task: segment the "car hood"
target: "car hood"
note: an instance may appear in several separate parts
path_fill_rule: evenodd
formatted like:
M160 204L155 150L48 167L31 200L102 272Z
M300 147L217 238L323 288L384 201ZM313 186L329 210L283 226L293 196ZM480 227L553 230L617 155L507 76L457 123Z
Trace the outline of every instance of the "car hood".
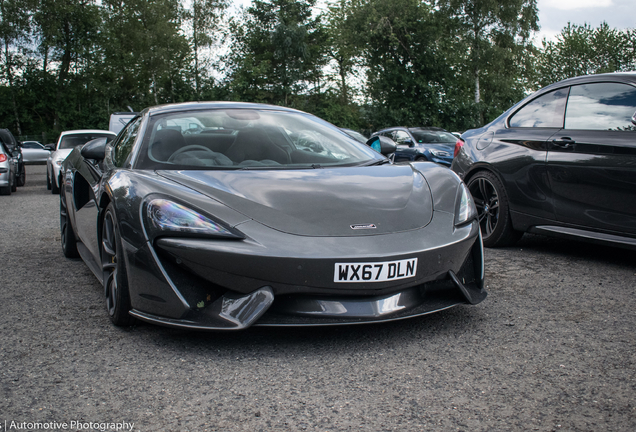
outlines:
M384 234L418 229L428 224L432 217L432 199L429 187L423 176L409 165L383 165L385 166L292 170L180 171L157 171L159 175L186 186L219 201L250 218L273 229L296 235L317 236L351 236Z

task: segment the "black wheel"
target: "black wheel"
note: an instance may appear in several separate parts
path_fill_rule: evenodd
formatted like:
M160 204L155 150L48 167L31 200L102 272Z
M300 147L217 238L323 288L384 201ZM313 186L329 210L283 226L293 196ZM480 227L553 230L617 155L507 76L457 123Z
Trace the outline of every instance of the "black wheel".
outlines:
M467 185L473 198L478 211L484 246L491 247L507 246L513 244L524 234L513 229L509 211L509 205L507 195L505 189L499 179L493 173L486 171L480 171L470 178Z
M11 184L10 188L11 192L16 192L17 190L17 177L15 178L13 178Z
M51 193L54 194L59 194L60 192L60 188L57 184L53 178L51 178Z
M60 222L61 244L64 255L68 258L77 258L79 255L77 248L77 241L68 213L66 198L65 194L61 193L60 196Z
M21 187L25 185L26 181L26 167L24 166L23 165L21 173L18 177L17 182L17 186Z
M46 183L47 189L47 190L51 190L52 184L51 186L51 181L50 176L47 169Z
M128 288L126 267L121 246L121 239L113 204L112 203L106 208L102 230L101 255L103 272L104 290L106 298L106 305L111 321L117 326L129 326L135 323L135 319L128 313L131 309L129 292Z
M420 156L415 159L416 162L424 162L429 160L424 157Z

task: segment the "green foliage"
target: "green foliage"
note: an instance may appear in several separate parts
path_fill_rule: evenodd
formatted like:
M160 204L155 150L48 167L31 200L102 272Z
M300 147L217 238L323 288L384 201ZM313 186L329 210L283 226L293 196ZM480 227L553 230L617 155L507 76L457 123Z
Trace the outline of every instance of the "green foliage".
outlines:
M538 55L537 76L537 86L541 87L560 80L583 75L611 72L636 70L636 32L633 28L621 31L609 27L604 21L598 28L591 28L588 24L582 25L573 25L569 23L561 32L554 41L543 40L543 51Z
M106 128L110 113L160 104L193 100L239 100L283 105L311 112L339 126L368 131L394 125L437 126L459 131L489 122L533 89L567 77L585 74L636 69L636 32L611 29L604 23L598 29L569 24L554 43L545 41L543 50L535 49L529 39L538 28L536 0L333 0L324 8L316 8L317 0L257 0L226 22L229 0L0 0L0 119L17 134L47 134L52 137L61 130L81 128Z

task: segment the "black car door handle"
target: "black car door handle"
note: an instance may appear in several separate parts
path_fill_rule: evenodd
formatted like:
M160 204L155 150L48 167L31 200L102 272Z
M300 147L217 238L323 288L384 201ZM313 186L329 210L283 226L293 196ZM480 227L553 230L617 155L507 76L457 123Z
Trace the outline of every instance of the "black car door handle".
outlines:
M563 137L560 139L556 139L552 140L552 143L557 146L564 148L567 148L571 146L576 143L575 141L568 137Z

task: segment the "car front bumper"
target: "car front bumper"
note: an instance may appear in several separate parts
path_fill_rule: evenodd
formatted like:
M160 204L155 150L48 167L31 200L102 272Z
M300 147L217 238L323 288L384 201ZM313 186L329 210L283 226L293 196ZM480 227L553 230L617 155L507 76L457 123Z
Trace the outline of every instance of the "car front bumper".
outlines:
M378 236L334 239L326 237L302 238L277 234L280 247L264 248L261 243L246 241L165 238L137 249L124 242L133 316L145 321L167 326L203 330L238 330L253 326L309 326L355 324L397 320L430 313L461 304L481 302L486 296L483 286L483 250L477 221L445 235L436 235L442 226L452 226L453 215L439 212L429 225L419 232L392 234L391 245L377 254ZM334 281L334 262L379 262L409 258L418 257L416 277L391 282L339 283Z

